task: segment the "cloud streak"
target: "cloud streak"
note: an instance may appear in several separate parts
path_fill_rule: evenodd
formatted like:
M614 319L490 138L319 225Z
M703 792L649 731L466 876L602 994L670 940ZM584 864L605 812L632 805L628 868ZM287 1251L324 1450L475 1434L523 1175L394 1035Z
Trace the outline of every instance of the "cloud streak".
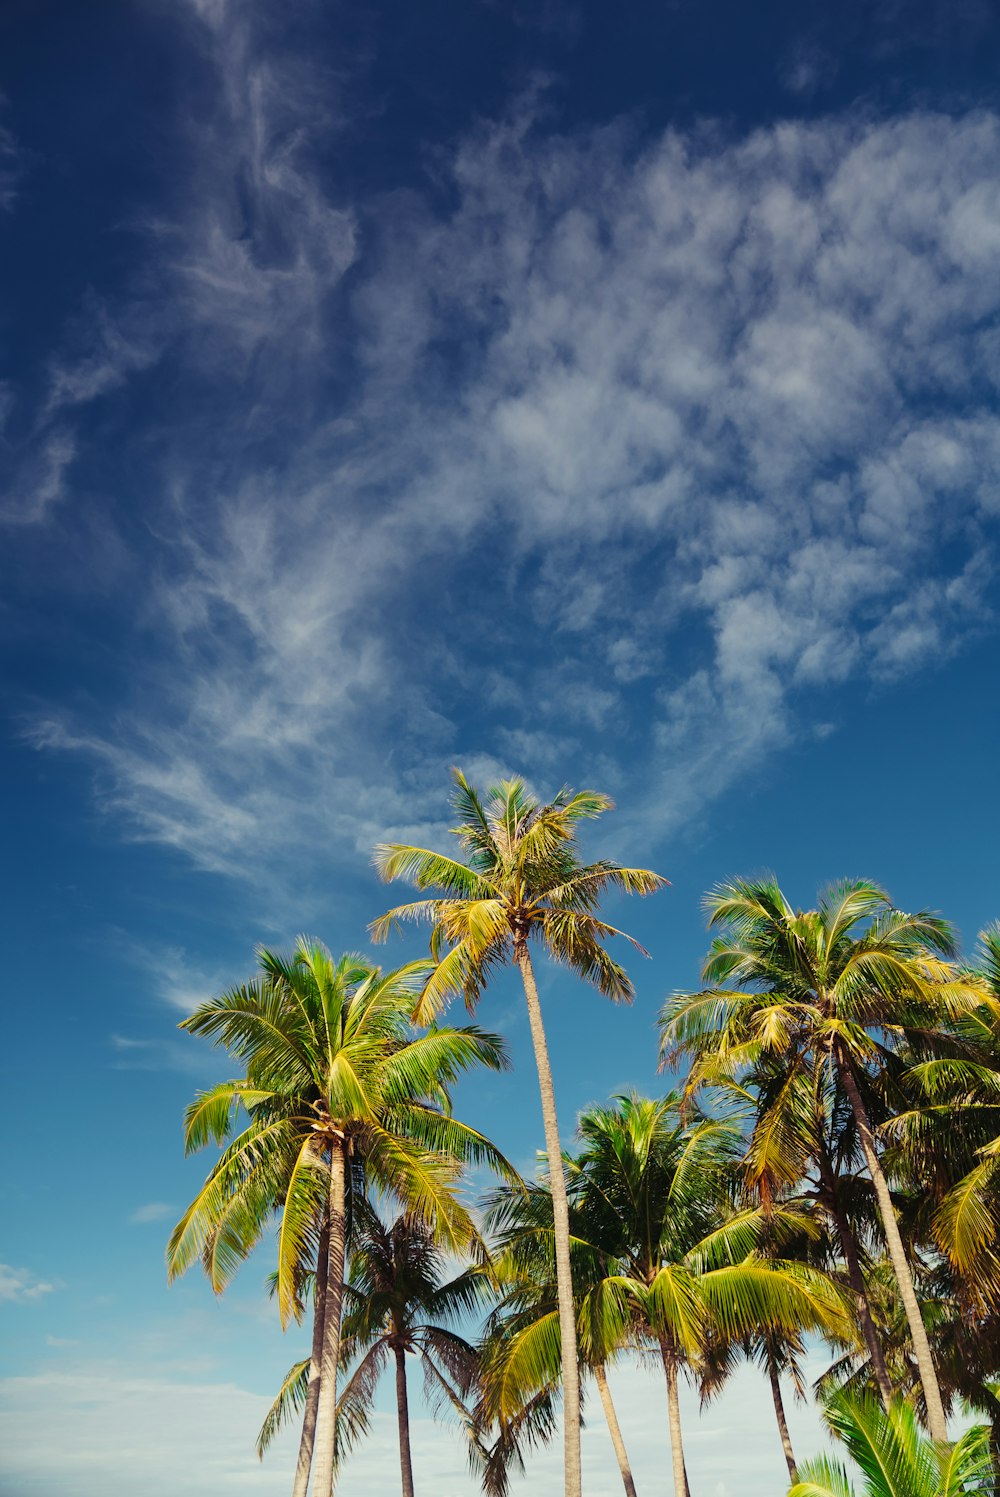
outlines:
M167 356L185 373L200 402L145 433L148 538L128 537L133 609L122 655L142 662L128 687L94 713L36 712L35 743L89 758L103 805L136 835L168 845L209 871L306 884L336 856L352 860L385 831L425 831L438 814L447 763L488 753L540 780L601 780L651 840L673 830L769 755L829 722L828 693L846 682L878 683L935 665L989 623L990 557L1000 505L996 252L1000 242L1000 123L988 113L786 122L735 140L714 129L641 140L625 125L553 135L538 96L478 128L435 164L440 191L343 202L315 144L342 127L308 61L273 48L243 10L203 3L190 21L220 84L184 215L149 235L143 298L100 313L101 340L91 362L54 358L50 391L65 443L82 442L88 404L113 399ZM44 522L66 488L66 444L42 472L26 514ZM148 310L158 335L141 347L131 331Z

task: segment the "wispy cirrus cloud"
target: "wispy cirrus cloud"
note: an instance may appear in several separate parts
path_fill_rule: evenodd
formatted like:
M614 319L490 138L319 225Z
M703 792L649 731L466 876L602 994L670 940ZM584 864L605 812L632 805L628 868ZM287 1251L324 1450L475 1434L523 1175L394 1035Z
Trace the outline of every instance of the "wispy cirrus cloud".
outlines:
M494 754L540 779L601 778L653 837L667 832L770 753L830 721L809 718L825 688L920 671L990 622L990 552L1000 511L996 249L1000 241L1000 122L988 112L791 122L735 140L717 129L640 140L626 124L555 135L536 97L478 128L435 164L439 191L343 202L314 142L339 124L309 60L266 45L257 12L203 3L190 16L220 85L183 213L147 239L155 315L200 401L147 431L148 520L156 544L134 563L142 594L124 650L143 660L131 687L113 701L114 733L94 714L36 713L35 741L91 759L103 803L139 836L165 843L211 871L305 881L337 855L355 860L385 830L416 831L440 814L442 773L452 759ZM81 366L58 387L102 396L108 387ZM644 800L627 785L638 766Z

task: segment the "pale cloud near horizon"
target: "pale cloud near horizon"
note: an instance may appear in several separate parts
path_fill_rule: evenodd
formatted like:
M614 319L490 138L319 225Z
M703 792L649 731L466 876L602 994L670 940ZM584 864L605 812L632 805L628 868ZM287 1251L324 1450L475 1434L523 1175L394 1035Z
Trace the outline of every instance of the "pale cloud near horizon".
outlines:
M269 1497L284 1492L294 1460L294 1435L288 1431L260 1465L253 1454L253 1438L270 1400L234 1383L209 1383L96 1367L0 1379L0 1442L6 1453L5 1497L40 1497L71 1484L76 1497L125 1497L139 1486L151 1497L172 1497L179 1484L194 1497L232 1487ZM699 1416L696 1396L685 1388L682 1401L687 1459L694 1486L708 1497L770 1497L783 1488L784 1465L765 1379L744 1368L720 1400ZM666 1410L662 1379L647 1371L626 1367L611 1370L611 1383L639 1491L660 1489L668 1462ZM420 1415L414 1379L413 1458L417 1486L453 1497L479 1490L469 1473L459 1434ZM342 1497L394 1497L399 1485L395 1416L380 1410L374 1417L372 1435L353 1453L337 1488ZM617 1497L622 1485L596 1396L590 1400L582 1447L588 1492L594 1497ZM513 1494L554 1493L562 1488L559 1440L529 1458L525 1476L511 1480ZM824 1443L815 1409L788 1402L792 1437L801 1456L813 1455ZM63 1434L58 1445L45 1435L55 1423Z
M989 113L791 121L735 139L716 129L639 141L627 125L546 135L543 99L516 101L506 118L482 124L436 164L453 201L443 212L412 191L345 205L317 167L308 142L338 123L304 59L267 54L245 11L204 3L197 26L222 87L183 211L150 227L147 272L159 291L100 312L104 354L89 363L53 356L54 420L66 424L82 401L106 398L157 355L130 331L142 324L212 392L232 381L241 394L163 445L152 502L158 554L144 578L134 634L153 651L107 732L99 716L37 708L30 731L38 746L81 754L94 765L99 800L133 835L169 845L205 869L275 883L341 857L356 861L379 836L436 833L448 763L488 758L544 781L593 780L617 794L631 829L652 844L787 744L830 729L829 706L806 707L831 686L885 682L941 662L984 626L1000 497L996 252L1000 245L1000 123ZM31 515L44 522L67 489L58 462L40 488ZM289 431L285 445L262 463L248 433L253 420ZM347 356L358 364L351 395L323 398Z

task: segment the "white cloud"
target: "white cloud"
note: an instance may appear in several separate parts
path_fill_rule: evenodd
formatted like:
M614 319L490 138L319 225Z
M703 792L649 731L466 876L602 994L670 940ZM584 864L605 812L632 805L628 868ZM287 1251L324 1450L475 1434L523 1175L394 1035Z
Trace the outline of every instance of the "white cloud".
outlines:
M195 1497L231 1488L276 1495L285 1490L294 1459L294 1438L287 1434L260 1466L252 1452L252 1440L270 1400L231 1383L183 1381L95 1368L0 1380L0 1434L6 1454L6 1497L34 1497L70 1487L78 1497L125 1497L139 1489L153 1497L169 1497L181 1487ZM716 1497L772 1497L782 1486L784 1466L766 1383L759 1375L745 1370L735 1377L731 1388L699 1418L696 1397L685 1389L683 1406L687 1459L694 1489ZM638 1490L661 1490L668 1459L665 1395L657 1373L624 1368L611 1372L611 1382ZM455 1497L478 1489L468 1471L459 1435L420 1416L414 1395L413 1458L417 1486ZM371 1437L353 1455L337 1488L342 1497L394 1497L399 1485L395 1421L391 1413L376 1413ZM597 1399L590 1397L583 1443L587 1488L592 1497L617 1497L621 1484ZM512 1481L513 1492L555 1492L561 1484L559 1440L530 1459L525 1476ZM823 1443L815 1410L796 1408L788 1399L792 1437L802 1455L812 1455ZM54 1426L61 1431L58 1443L49 1438Z
M4 492L0 492L0 523L15 526L34 525L44 521L53 509L67 494L67 474L76 454L76 438L64 425L57 423L47 428L43 435L14 455L10 477L6 480Z
M144 1225L164 1220L174 1214L175 1208L169 1204L157 1200L137 1207L129 1215L129 1221L134 1224Z
M41 1279L29 1270L0 1263L0 1301L23 1303L34 1301L50 1293L59 1287L56 1283Z
M460 753L504 757L540 780L638 767L649 794L628 813L654 835L674 827L784 744L812 732L800 692L925 669L988 620L986 543L1000 511L1000 351L993 249L1000 233L1000 123L990 114L790 122L734 140L715 130L638 142L624 125L546 138L530 101L461 140L450 163L452 207L437 211L412 194L344 205L312 149L338 122L319 70L273 46L244 8L202 2L191 24L219 83L183 211L150 240L159 285L153 320L210 400L179 435L161 430L151 498L155 564L143 566L133 686L107 721L39 714L34 741L90 757L103 804L137 834L175 848L206 870L247 875L273 890L340 855L354 859L390 826L423 827L441 815L443 772ZM56 364L62 410L131 377L133 306L93 364ZM262 462L252 431L283 432ZM332 377L353 359L350 395Z

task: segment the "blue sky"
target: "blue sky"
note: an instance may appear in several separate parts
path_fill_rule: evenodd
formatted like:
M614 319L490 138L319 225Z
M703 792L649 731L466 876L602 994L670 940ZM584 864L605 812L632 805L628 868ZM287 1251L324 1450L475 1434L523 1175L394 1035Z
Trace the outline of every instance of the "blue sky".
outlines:
M4 270L0 351L0 465L8 1016L2 1092L8 1152L0 1259L3 1496L285 1490L281 1457L258 1469L249 1446L268 1393L298 1351L261 1296L265 1254L219 1303L195 1277L166 1289L162 1244L208 1161L181 1159L182 1107L225 1063L174 1028L191 1004L249 971L254 944L310 932L350 950L389 900L368 867L376 839L442 840L451 763L481 780L516 770L545 794L565 782L608 790L618 804L588 846L668 874L670 891L614 914L648 945L633 1010L618 1012L551 972L542 975L566 1137L579 1107L624 1086L656 1087L653 1018L666 991L693 984L705 942L698 898L718 878L772 866L797 902L845 873L880 878L901 905L943 909L969 943L1000 910L996 881L997 545L1000 514L1000 106L994 69L1000 22L986 1L739 5L732 0L608 7L558 0L333 6L307 0L144 0L101 6L8 0L0 26L0 230ZM782 1470L763 1388L747 1379L693 1432L691 1466L706 1497L771 1497ZM515 1072L465 1089L458 1105L527 1168L541 1139L526 1027L514 985L501 982L481 1015L508 1037ZM659 1387L624 1372L638 1470L657 1480L665 1440ZM421 1430L417 1480L463 1491L456 1449ZM384 1497L398 1480L375 1446L342 1486ZM617 1482L594 1424L593 1497ZM555 1490L544 1458L528 1485Z

